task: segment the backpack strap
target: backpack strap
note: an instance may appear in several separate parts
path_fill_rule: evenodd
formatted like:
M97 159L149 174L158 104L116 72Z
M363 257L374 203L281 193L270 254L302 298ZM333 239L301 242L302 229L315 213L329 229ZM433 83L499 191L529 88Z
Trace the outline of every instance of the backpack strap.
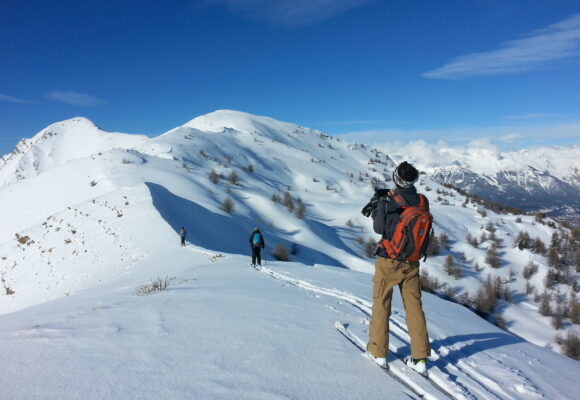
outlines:
M408 204L408 203L402 195L398 194L394 194L390 196L395 202L395 203L401 207L407 206Z
M428 211L427 201L425 196L422 194L418 194L419 198L419 207Z

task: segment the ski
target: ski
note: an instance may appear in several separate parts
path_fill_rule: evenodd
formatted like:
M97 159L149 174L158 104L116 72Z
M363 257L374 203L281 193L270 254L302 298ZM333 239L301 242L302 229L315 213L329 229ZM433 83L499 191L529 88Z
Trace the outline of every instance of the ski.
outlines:
M393 357L388 360L388 369L382 369L393 378L405 386L422 399L431 400L438 400L454 398L441 389L438 385L434 385L433 382L412 370L398 357ZM363 357L366 350L366 344L361 339L348 329L346 325L339 321L335 321L335 328L350 342L363 352ZM434 389L439 393L433 393ZM377 365L378 368L382 368Z

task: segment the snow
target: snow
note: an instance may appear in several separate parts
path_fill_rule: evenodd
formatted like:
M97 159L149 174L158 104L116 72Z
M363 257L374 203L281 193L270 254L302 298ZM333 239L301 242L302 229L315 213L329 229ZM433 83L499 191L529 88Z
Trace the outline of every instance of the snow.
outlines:
M558 178L569 182L577 187L580 187L580 144L565 146L548 146L522 150L513 153L513 156L518 158L524 162L542 171L547 171Z
M142 262L129 274L82 293L4 316L0 336L7 345L0 350L0 360L12 367L3 370L0 379L5 396L31 399L74 398L124 398L128 399L169 398L292 398L349 399L388 394L395 399L418 398L367 360L334 330L334 320L348 321L350 327L362 337L367 336L370 301L369 275L327 266L310 267L297 263L269 262L264 271L256 271L247 265L247 257L228 255L213 263L206 251L192 247L182 250L175 244L163 243L168 249ZM577 363L497 329L464 308L425 294L425 307L434 353L429 375L457 399L573 398L575 387L572 383L579 370ZM392 345L401 355L410 353L400 297L395 294ZM167 291L145 296L135 296L136 284L161 273L175 277ZM435 388L430 392L442 398Z
M406 159L410 156L412 160L420 165L426 172L438 168L455 166L465 168L482 175L493 175L502 170L527 170L530 166L539 171L545 171L557 178L569 182L572 173L580 168L580 145L536 147L512 152L501 152L497 147L487 140L477 140L466 146L451 146L443 142L436 144L431 144L424 141L416 141L407 143L381 144L376 146L383 149L395 159L400 160Z
M397 161L410 160L420 168L432 180L453 185L482 198L528 211L536 211L548 212L550 216L568 221L577 226L580 221L580 145L540 147L510 152L502 152L487 139L479 139L466 146L451 146L443 142L436 144L430 144L424 141L417 141L405 144L397 143L377 144L376 146L389 154Z
M87 157L93 154L101 153L116 148L129 148L149 139L145 136L106 132L101 130L91 121L82 117L77 117L51 125L37 133L32 139L20 141L12 154L0 158L0 186L19 180L31 177L74 159Z
M154 139L103 132L83 118L55 124L61 134L36 138L0 167L0 221L0 274L3 286L15 292L0 295L1 362L11 367L0 371L1 396L31 399L154 398L287 398L348 399L389 395L393 399L418 398L417 391L384 374L333 328L336 321L344 321L357 336L366 340L370 315L372 259L365 258L357 239L375 237L370 222L359 213L372 194L371 179L390 175L394 163L387 154L365 146L348 143L307 128L234 111L218 111L193 120ZM540 267L531 282L539 288L547 271L546 257L512 248L511 244L520 229L547 242L555 229L533 222L533 217L498 215L490 211L484 219L473 205L461 206L465 199L457 193L448 206L434 199L438 184L423 179L418 188L430 197L437 231L450 236L450 248L420 267L460 292L474 293L488 273L508 280L519 301L500 304L509 329L516 336L499 329L460 306L425 293L424 302L433 349L430 377L455 399L574 399L579 364L546 348L558 349L548 319L537 314L537 304L523 293L522 269L531 259ZM497 224L496 235L504 240L502 267L475 272L473 262L483 265L488 242L475 249L464 241L467 231L478 237L489 220ZM396 294L392 322L391 349L402 355L410 353L401 300ZM260 226L266 240L266 267L258 271L249 266L247 237L254 226ZM445 275L442 266L445 255L464 252L469 262L460 263L466 277L456 280ZM287 191L306 205L305 219L300 219L270 197ZM138 288L157 278L172 277L168 290L144 296L137 295ZM277 244L298 250L289 263L273 261L271 253ZM13 165L27 166L44 153L42 167L19 175ZM177 233L181 225L188 229L188 246L181 249ZM229 196L236 202L233 215L221 210L222 201ZM225 176L216 185L207 178L212 169ZM430 397L441 398L442 392L425 380ZM227 177L235 169L241 184L229 185Z

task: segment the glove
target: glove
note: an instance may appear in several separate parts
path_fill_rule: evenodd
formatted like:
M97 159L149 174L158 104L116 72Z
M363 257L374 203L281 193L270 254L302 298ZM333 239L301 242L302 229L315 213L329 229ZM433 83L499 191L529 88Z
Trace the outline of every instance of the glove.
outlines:
M372 212L376 207L378 203L378 198L374 197L362 208L361 213L366 217L371 217L369 216L373 213Z
M388 199L387 195L389 194L389 190L387 189L375 189L375 193L374 195L369 202L365 205L361 211L362 214L366 217L370 217L372 213L377 206L378 206L379 200L384 199Z

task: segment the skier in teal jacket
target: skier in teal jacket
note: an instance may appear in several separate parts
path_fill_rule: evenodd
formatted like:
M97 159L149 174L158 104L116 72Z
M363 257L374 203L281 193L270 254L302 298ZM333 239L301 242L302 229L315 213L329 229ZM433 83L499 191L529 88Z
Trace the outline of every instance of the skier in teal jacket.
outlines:
M265 248L265 243L264 238L257 226L252 232L250 236L249 241L252 251L252 263L251 261L252 266L256 266L257 261L257 265L261 265L261 250Z

